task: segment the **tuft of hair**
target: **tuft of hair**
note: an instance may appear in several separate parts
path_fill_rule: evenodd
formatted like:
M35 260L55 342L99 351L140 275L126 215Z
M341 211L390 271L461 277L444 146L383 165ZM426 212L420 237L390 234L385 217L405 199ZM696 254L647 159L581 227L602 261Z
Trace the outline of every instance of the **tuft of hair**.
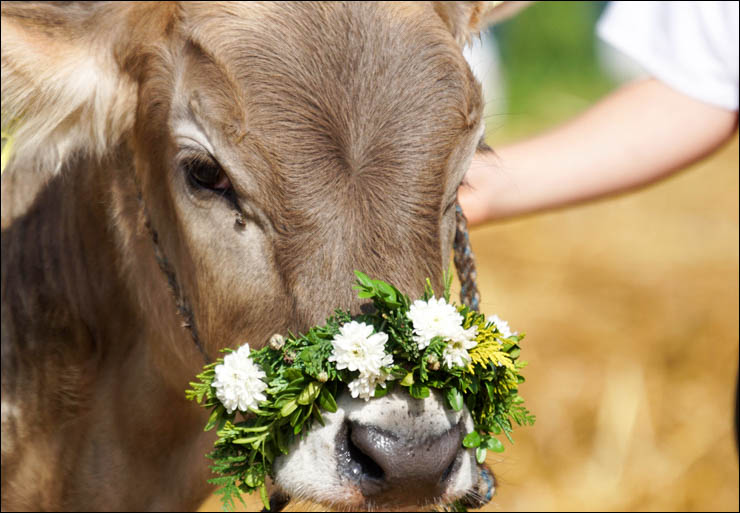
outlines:
M2 11L2 132L13 137L13 153L10 157L9 167L19 164L26 168L57 172L69 156L79 151L99 158L133 126L136 87L132 79L120 72L113 54L113 46L105 43L102 37L86 37L82 35L83 26L71 15L60 21L52 16L58 13L59 7L4 5ZM41 17L48 14L57 24L42 21Z
M532 1L439 1L433 3L433 7L461 47L470 43L471 38L478 34L488 26L505 20L514 15L532 3Z

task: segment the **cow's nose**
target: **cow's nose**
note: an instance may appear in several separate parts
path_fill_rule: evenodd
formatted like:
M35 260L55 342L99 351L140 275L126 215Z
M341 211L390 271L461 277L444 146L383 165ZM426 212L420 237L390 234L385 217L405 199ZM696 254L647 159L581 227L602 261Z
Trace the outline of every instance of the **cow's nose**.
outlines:
M377 503L392 502L400 498L407 500L412 499L419 503L425 503L444 494L450 479L461 459L457 457L464 451L461 445L462 425L458 424L444 433L433 437L413 439L404 439L390 432L370 426L347 421L344 443L346 450L340 464L359 487L364 496L372 499Z

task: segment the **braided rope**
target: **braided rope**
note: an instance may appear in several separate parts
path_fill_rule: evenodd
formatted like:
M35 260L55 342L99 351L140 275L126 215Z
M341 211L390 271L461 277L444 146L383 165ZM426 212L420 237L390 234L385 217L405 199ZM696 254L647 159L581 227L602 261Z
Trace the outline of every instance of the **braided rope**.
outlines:
M461 284L461 302L473 310L479 311L480 301L480 295L476 284L477 274L474 258L469 238L467 227L467 221L459 204L456 204L456 230L454 242L454 261L458 277Z
M196 327L192 309L180 286L172 266L160 247L158 234L151 224L148 216L146 216L145 225L150 235L153 245L156 260L160 269L166 278L174 299L177 310L183 320L181 325L188 330L195 345L207 364L211 363L211 358L207 353L201 341Z
M153 246L154 254L155 258L160 269L166 278L178 312L182 320L181 326L187 329L196 347L203 357L206 364L210 364L212 361L200 339L196 325L192 309L178 281L173 267L162 250L159 243L159 235L152 225L148 214L148 210L144 201L139 181L134 173L134 182L136 186L138 202L144 216L145 226Z
M479 311L480 303L480 295L477 285L477 274L474 257L467 228L467 220L458 202L455 206L456 210L456 230L454 242L454 261L459 280L461 284L461 302L475 311ZM476 483L466 496L459 503L465 508L480 508L491 501L495 488L495 479L489 468L484 464L478 466L478 479Z

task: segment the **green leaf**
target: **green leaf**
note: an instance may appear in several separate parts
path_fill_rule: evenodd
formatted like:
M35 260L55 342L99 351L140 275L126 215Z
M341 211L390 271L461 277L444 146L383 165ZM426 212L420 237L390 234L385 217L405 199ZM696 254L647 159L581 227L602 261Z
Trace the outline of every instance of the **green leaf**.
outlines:
M446 302L450 303L450 296L453 274L448 267L443 273L444 289L444 297Z
M264 439L264 435L257 435L251 437L234 439L232 442L233 444L242 445L250 445L257 441Z
M464 396L465 401L466 405L471 412L475 411L476 407L477 400L477 396L473 394L469 394L466 396Z
M219 418L225 411L224 405L219 405L212 413L205 427L204 426L204 431L208 431L214 428L219 422Z
M275 431L275 437L278 450L282 453L287 455L289 452L289 443L288 436L284 435L284 430L278 427Z
M264 458L266 462L270 463L274 460L274 455L273 444L269 443L270 442L265 442L263 446L263 450ZM263 481L264 483L264 479L263 477Z
M376 387L374 394L374 398L379 398L384 396L387 395L388 391L389 391L388 388L378 387Z
M270 427L270 425L264 425L262 426L246 427L242 427L238 428L242 431L247 432L260 432L267 431Z
M295 410L290 417L290 425L294 427L298 424L302 413L300 408L296 408Z
M403 386L410 386L414 383L414 379L413 372L408 372L405 377L401 380L400 384Z
M388 305L396 307L401 305L399 301L398 301L396 293L393 287L386 283L382 281L377 280L374 282L381 296L385 301Z
M495 438L491 437L486 440L485 444L485 448L493 451L498 453L503 452L505 448L501 441Z
M365 274L359 271L355 270L354 273L360 285L369 289L373 288L372 284L372 280Z
M270 511L270 505L265 482L260 486L259 490L261 499L263 504L268 511Z
M221 417L221 418L218 423L217 430L218 431L219 431L224 428L225 423L229 420L225 417Z
M463 396L461 392L456 388L450 388L446 390L446 397L449 405L452 410L456 411L460 411L463 407Z
M247 473L244 479L245 484L250 487L254 487L255 485L254 473L250 472L248 473Z
M426 277L425 286L424 299L427 300L433 296L434 296L434 291L431 282L428 277L427 279Z
M322 384L315 381L308 384L303 390L297 399L297 403L301 405L307 405L312 403L318 396L322 388Z
M329 390L325 388L322 388L319 395L318 400L319 404L323 409L332 413L337 411L337 405L335 400L333 396Z
M294 379L290 381L288 385L284 391L289 391L294 390L292 391L302 390L303 386L306 381L305 376L301 375L299 377ZM307 353L309 351L305 351L301 354Z
M484 383L486 390L487 395L490 402L494 402L495 400L495 390L491 383L489 381L485 381Z
M470 390L473 394L477 394L479 390L479 381L477 377L475 376L471 376L469 387Z
M477 449L476 447L476 459L479 464L483 464L485 462L486 454L487 453L486 448L482 447L478 447Z
M284 371L284 376L287 381L291 382L296 380L302 377L302 373L298 370L293 368L289 368Z
M296 409L298 405L295 399L293 399L285 404L281 409L280 412L280 417L286 417L293 413L295 409Z
M321 425L321 426L325 426L325 423L321 414L318 406L314 404L311 411L312 415Z
M465 447L469 448L478 447L481 442L481 437L477 431L473 431L465 436L462 443Z
M375 284L380 294L389 298L395 298L395 293L393 289L390 285L385 282L379 280L375 280Z
M428 387L418 384L414 384L409 388L409 392L411 396L417 399L421 399L426 398L430 396L430 390Z

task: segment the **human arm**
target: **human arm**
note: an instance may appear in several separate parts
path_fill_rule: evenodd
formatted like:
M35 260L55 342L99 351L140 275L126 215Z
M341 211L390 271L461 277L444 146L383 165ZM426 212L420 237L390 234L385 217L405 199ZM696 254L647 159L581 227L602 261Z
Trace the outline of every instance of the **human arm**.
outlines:
M711 153L731 136L737 128L738 113L697 100L675 90L656 79L646 79L623 86L575 118L535 137L496 149L496 153L480 153L474 159L457 196L470 225L560 207L627 191L652 183L677 171Z

